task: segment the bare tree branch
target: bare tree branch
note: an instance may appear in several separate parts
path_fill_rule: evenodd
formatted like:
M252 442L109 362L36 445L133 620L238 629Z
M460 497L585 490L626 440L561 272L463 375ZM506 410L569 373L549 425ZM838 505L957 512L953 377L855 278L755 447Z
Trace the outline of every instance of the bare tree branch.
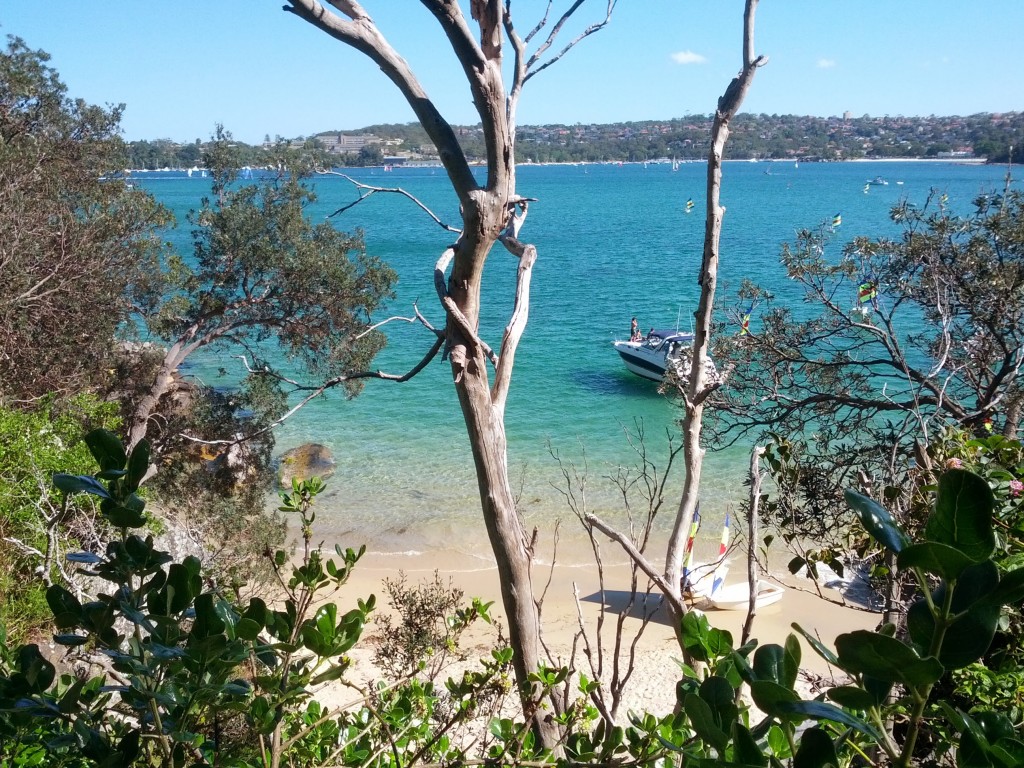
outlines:
M585 516L585 520L620 545L629 556L651 580L658 586L666 600L673 606L675 612L679 615L685 614L686 607L680 596L680 588L677 586L673 588L658 571L634 545L627 537L591 513Z
M524 83L540 72L546 69L566 55L569 51L587 37L599 31L609 23L616 4L617 0L607 0L606 16L602 21L591 24L553 56L541 64L537 65L542 56L554 43L564 24L586 0L577 0L560 18L545 41L531 57L527 65L528 71L524 79Z
M531 244L523 244L511 235L505 235L500 238L502 243L515 255L519 257L519 262L513 312L504 331L501 347L501 357L496 363L495 381L492 390L492 401L496 409L503 412L510 384L515 354L527 324L529 313L529 294L532 269L537 257L536 248Z
M698 280L701 290L694 331L691 370L685 388L679 389L685 404L683 420L685 469L684 486L667 550L664 574L668 583L679 589L687 536L699 501L701 471L704 451L701 445L701 434L703 419L703 392L706 386L712 313L715 299L721 230L725 209L720 204L723 151L729 135L729 123L739 108L758 68L767 61L764 57L753 58L753 35L757 0L745 0L743 47L743 68L727 88L719 103L712 129L712 146L708 156L706 220L703 258ZM685 609L672 613L677 627ZM674 609L682 603L672 603Z
M446 170L460 199L477 187L472 171L451 126L440 113L404 60L380 32L373 21L358 3L339 0L330 4L351 20L345 19L329 11L316 0L289 0L283 9L299 17L333 37L360 51L374 61L403 94L438 150L440 159ZM453 35L460 43L461 59L474 60L472 39L462 20L461 29L446 29L451 41ZM448 3L423 1L435 15L447 11Z
M246 360L246 369L251 373L265 375L294 385L296 391L310 391L310 393L280 417L257 431L239 436L230 440L206 440L182 433L183 438L196 444L213 445L236 445L253 439L279 426L308 404L328 391L349 381L360 379L377 379L402 383L408 381L424 369L429 362L438 354L444 343L444 336L439 336L421 360L405 374L393 374L382 371L369 371L355 372L331 378L318 385L303 385L274 372L252 369Z
M435 288L442 305L447 311L449 316L455 323L464 338L474 346L480 348L493 365L497 366L499 361L497 356L486 342L480 338L453 298L448 293L444 276L448 265L451 261L455 254L455 246L450 246L441 255L435 265L434 276Z
M379 187L365 184L344 173L328 170L317 171L323 175L332 175L341 177L349 181L358 189L364 190L366 194L361 194L356 200L339 208L325 218L332 218L352 208L376 193L392 193L401 195L409 199L420 208L444 230L457 234L461 234L461 230L448 224L440 219L427 205L406 190L400 187L394 188Z

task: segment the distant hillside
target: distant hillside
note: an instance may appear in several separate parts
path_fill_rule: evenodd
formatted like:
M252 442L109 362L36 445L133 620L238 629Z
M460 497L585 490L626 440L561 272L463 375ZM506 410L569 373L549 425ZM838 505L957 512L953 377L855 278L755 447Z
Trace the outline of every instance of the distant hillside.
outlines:
M1014 162L1024 163L1024 112L963 116L959 117L848 116L824 118L786 115L740 115L734 120L727 152L731 159L800 159L806 161L828 161L867 158L983 158L990 162L1006 163L1012 145ZM708 152L712 115L700 115L661 121L646 121L610 124L528 125L518 127L518 157L521 162L638 162L674 158L681 160L705 158ZM292 145L307 145L327 151L338 165L378 165L384 162L436 161L436 153L420 124L376 124L353 130L333 130L291 140ZM165 140L158 142L135 142L130 145L133 167L146 168L194 166L202 145L179 145ZM479 126L454 126L471 161L485 158L485 150ZM258 165L262 147L249 147L252 165Z

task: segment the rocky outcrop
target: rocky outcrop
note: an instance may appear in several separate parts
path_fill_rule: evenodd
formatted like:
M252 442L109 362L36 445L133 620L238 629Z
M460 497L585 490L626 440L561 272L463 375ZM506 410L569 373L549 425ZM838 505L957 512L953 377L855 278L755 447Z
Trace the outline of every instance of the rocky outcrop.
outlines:
M328 477L335 472L336 463L330 450L322 444L307 443L287 451L281 456L278 476L280 484L284 487L290 487L294 478L304 480L314 476L322 478Z

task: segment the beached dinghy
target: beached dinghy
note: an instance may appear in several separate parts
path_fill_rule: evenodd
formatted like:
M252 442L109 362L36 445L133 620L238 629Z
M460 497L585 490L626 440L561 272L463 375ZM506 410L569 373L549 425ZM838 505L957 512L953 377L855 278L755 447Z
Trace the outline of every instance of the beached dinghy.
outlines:
M745 610L749 608L750 589L746 582L723 586L713 591L709 598L711 606L719 610ZM782 586L766 581L758 581L756 604L758 609L774 604L780 600L785 590Z

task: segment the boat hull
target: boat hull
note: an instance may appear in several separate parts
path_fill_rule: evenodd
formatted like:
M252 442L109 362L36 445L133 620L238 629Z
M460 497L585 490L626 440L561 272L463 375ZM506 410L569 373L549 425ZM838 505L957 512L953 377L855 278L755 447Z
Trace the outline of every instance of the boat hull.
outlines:
M634 342L621 342L613 343L625 366L630 372L647 379L658 382L663 381L665 373L665 356L655 356L646 351Z
M711 606L719 610L747 610L749 606L750 589L747 583L739 583L721 587L713 592L709 599ZM780 601L785 589L778 585L768 582L759 582L757 595L755 604L758 609L769 606Z

